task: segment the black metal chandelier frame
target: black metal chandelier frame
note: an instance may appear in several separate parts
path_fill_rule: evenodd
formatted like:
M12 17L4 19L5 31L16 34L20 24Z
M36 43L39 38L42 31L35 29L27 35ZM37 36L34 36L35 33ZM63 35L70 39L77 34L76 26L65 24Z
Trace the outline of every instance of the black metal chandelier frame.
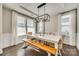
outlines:
M40 22L41 20L45 22L48 21L50 21L50 15L45 13L46 9L45 8L46 3L42 3L41 5L37 6L38 10L38 16L35 18L37 22ZM43 15L39 15L39 8L43 7L44 5L44 14Z

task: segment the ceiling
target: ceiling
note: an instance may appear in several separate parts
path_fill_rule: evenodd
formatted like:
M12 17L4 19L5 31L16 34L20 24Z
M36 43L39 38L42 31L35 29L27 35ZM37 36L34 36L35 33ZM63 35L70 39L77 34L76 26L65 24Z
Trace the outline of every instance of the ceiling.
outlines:
M45 13L47 13L51 16L55 15L59 13L67 11L78 7L79 4L77 3L46 3L45 9L46 9ZM42 3L17 3L13 4L14 5L11 4L5 4L11 7L11 5L13 6L16 6L17 9L18 6L22 6L35 13L36 14L38 14L38 10L37 6L41 4ZM39 14L42 15L40 14L44 14L44 7L41 7L39 10ZM25 13L24 10L23 12Z
M47 3L45 9L46 9L46 13L51 14L49 15L54 15L60 12L62 12L70 10L75 8L79 5L75 3ZM21 5L30 10L33 11L33 12L38 14L38 10L37 6L41 4L42 3L26 3L22 4L18 4ZM43 14L44 12L44 7L41 7L39 10L40 14Z

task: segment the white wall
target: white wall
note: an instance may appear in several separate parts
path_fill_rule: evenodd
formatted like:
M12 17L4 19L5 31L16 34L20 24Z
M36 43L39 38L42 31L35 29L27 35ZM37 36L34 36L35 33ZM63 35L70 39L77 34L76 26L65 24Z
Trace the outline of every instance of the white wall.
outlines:
M45 32L53 32L51 33L55 32L58 32L58 18L57 20L58 16L56 15L50 17L50 21L46 22L45 25Z
M12 15L11 10L4 8L3 9L3 15L2 26L3 32L2 30L3 36L2 35L3 40L3 48L11 46L12 34Z
M11 33L12 31L12 11L10 9L4 8L3 9L3 33Z

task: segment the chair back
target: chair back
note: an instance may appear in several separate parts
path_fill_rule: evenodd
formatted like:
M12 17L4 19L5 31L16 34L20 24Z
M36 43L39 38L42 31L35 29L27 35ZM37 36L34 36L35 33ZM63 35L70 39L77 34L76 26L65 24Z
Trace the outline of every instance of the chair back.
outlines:
M32 35L32 32L28 32L27 34Z

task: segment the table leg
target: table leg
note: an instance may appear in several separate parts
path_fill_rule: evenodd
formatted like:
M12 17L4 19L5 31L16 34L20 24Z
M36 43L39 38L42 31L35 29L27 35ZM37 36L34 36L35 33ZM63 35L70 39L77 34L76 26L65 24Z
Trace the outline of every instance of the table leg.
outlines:
M58 56L58 48L55 55L56 56Z
M55 43L55 47L57 50L55 56L58 56L58 49L59 51L58 47L58 43Z
M55 43L55 48L58 49L58 43Z

